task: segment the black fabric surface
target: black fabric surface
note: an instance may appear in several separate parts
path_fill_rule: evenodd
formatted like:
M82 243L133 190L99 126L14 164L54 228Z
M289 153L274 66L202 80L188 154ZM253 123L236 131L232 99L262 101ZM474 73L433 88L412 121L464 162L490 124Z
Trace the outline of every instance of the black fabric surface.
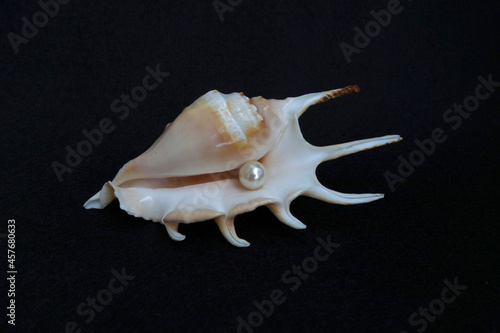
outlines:
M467 117L446 111L475 93L482 79L500 82L499 1L453 1L403 0L388 24L372 37L346 60L341 45L355 46L356 27L363 30L377 13L395 4L387 1L217 1L223 22L211 1L158 2L154 1L84 2L75 0L59 5L58 12L15 49L9 39L22 35L23 25L42 9L36 1L5 1L0 6L1 45L0 74L1 153L2 267L7 271L7 220L15 219L16 245L15 326L8 324L7 272L2 279L1 304L1 332L466 332L497 332L500 328L498 143L500 87L479 88L480 95L490 93ZM306 141L321 146L392 134L402 135L404 141L320 164L316 176L327 187L345 193L386 193L385 198L368 204L341 206L301 196L291 203L291 213L308 226L298 231L280 223L265 206L236 217L236 232L252 244L247 248L235 248L224 239L213 220L179 227L187 239L174 243L162 225L127 215L115 201L104 210L86 210L81 206L128 161L146 150L183 109L207 91L241 92L250 97L282 98L358 84L362 92L311 107L299 120ZM59 180L53 168L54 161L66 165L67 147L73 149L107 117L102 142ZM134 107L113 109L112 103L142 83L148 67L170 73ZM421 164L395 182L393 192L386 178L389 172L397 176L401 161L425 156ZM429 156L419 154L415 140L428 141L436 130L441 142ZM322 240L337 244L324 262L312 259ZM107 304L92 309L88 302L97 297ZM306 275L293 270L304 263L312 272ZM461 286L453 293L448 286L455 283Z

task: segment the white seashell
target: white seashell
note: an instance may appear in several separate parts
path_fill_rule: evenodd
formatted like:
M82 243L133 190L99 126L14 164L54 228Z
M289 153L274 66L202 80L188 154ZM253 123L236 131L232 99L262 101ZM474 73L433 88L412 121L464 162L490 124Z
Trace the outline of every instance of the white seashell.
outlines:
M223 94L214 90L205 94L184 110L173 123L169 124L162 135L145 153L125 164L112 181L106 183L101 190L84 204L84 208L105 208L115 197L119 200L121 208L131 215L164 224L171 238L178 241L186 237L178 232L178 224L214 219L226 239L232 244L239 247L249 246L248 242L237 236L234 227L234 219L236 215L251 211L260 206L266 205L280 221L296 229L302 229L306 226L290 214L290 204L298 195L305 195L335 204L354 204L370 202L382 198L384 194L346 194L327 189L320 184L315 174L315 169L321 162L401 140L399 135L391 135L324 147L312 146L303 139L297 119L309 106L351 93L360 91L357 86L349 86L344 88L279 100L267 100L261 97L249 99L241 93Z

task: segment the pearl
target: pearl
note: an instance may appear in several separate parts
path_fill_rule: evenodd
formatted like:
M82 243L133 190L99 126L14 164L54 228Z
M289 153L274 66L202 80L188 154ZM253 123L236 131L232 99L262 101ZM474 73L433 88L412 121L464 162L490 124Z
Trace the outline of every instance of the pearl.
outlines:
M267 179L267 173L265 168L262 164L257 161L249 161L242 165L239 171L239 179L242 185L246 188L250 190L255 190L261 188L265 183Z

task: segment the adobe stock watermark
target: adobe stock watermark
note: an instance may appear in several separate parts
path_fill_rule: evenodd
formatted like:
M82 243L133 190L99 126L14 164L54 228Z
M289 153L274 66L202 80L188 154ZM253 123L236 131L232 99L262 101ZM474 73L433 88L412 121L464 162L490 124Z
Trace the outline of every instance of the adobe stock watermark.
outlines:
M71 0L39 0L38 4L41 10L33 14L31 20L24 16L21 19L22 23L21 31L21 35L11 32L6 35L16 55L19 51L19 46L22 44L28 44L29 40L33 38L38 34L39 28L45 27L48 23L50 18L54 18L59 13L60 5L68 4Z
M63 174L70 173L83 161L83 158L88 156L92 153L93 149L101 144L104 138L104 134L111 134L116 128L115 122L110 118L104 116L93 129L89 130L85 129L81 131L84 138L73 147L69 145L65 146L66 156L63 162L55 161L51 162L51 167L59 182L64 181ZM129 94L122 93L121 96L113 101L110 106L111 111L121 120L126 119L130 113L130 109L136 109L139 105L139 103L145 100L149 92L155 90L170 73L160 71L160 64L157 64L155 70L147 65L145 69L147 73L142 80L142 84L136 86L131 89Z
M331 235L328 235L325 240L320 237L316 238L318 244L314 250L313 255L303 259L299 265L294 265L283 273L281 279L289 291L293 292L300 288L302 282L308 279L310 275L317 271L320 262L326 261L331 255L335 249L339 248L341 244L332 242ZM239 333L251 333L263 324L265 319L271 317L277 306L283 304L287 299L286 293L283 289L277 288L270 292L269 297L261 301L254 300L253 303L255 310L250 312L245 318L239 315L236 319L238 323L236 330Z
M387 4L387 9L383 9L377 12L373 10L369 12L374 19L365 24L364 31L362 31L358 26L354 27L355 34L353 40L353 45L343 42L339 44L341 50L348 64L353 60L351 58L353 54L358 54L370 44L372 38L376 37L381 33L382 29L387 27L390 23L393 15L398 15L403 11L404 7L401 5L399 0L390 0Z
M221 22L224 22L224 13L229 12L234 12L232 11L244 1L242 0L225 0L227 1L219 0L213 0L212 4Z
M441 315L445 310L447 305L452 303L461 295L461 291L467 290L468 286L466 285L459 284L458 277L455 277L452 284L448 279L444 280L445 287L441 290L440 297L431 300L427 307L420 306L418 312L415 312L410 315L408 321L411 326L416 328L417 332L420 333L424 332L428 327L428 325L436 320L437 316ZM402 331L399 333L408 333L408 331Z
M76 309L76 314L87 324L91 323L97 316L96 312L99 313L103 311L112 301L116 295L120 294L128 286L130 281L134 280L136 276L128 275L125 271L123 267L120 273L114 269L110 270L113 276L104 288L100 290L94 295L87 297L86 301L79 304ZM83 332L82 325L74 320L73 321L69 321L65 324L64 329L61 333L79 333Z
M400 163L397 169L397 174L388 170L385 171L384 176L387 183L392 192L394 192L398 183L403 183L415 172L415 168L422 165L428 157L435 153L437 144L443 144L448 138L443 128L439 127L432 130L429 138L421 140L415 139L414 143L417 147L406 158L401 155L397 156ZM442 117L444 122L450 126L451 130L456 131L462 124L464 119L468 119L472 112L476 111L480 105L480 101L485 101L495 92L495 88L500 87L500 82L493 81L492 74L488 74L487 79L480 75L478 78L479 83L476 87L473 95L466 96L461 104L454 103L453 108L446 109Z

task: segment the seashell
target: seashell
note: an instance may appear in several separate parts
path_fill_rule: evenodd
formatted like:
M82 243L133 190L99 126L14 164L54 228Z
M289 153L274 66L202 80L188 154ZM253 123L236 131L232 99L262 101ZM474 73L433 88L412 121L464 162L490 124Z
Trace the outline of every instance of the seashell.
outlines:
M173 123L167 125L163 133L147 151L125 164L112 181L105 183L101 190L84 204L85 208L102 209L117 197L121 208L131 215L164 224L170 237L178 242L186 237L177 231L179 223L190 223L214 219L225 238L234 246L243 247L250 245L247 241L238 237L234 227L234 220L236 216L264 205L281 221L292 228L301 229L307 227L290 213L290 202L300 195L304 195L335 204L360 204L383 198L383 194L345 194L328 189L321 185L315 174L315 169L321 162L402 140L399 135L390 135L318 148L306 142L301 133L298 120L302 113L312 105L359 91L359 86L349 86L344 88L279 100L256 97L250 99L241 93L224 94L215 90L207 92L183 111Z

